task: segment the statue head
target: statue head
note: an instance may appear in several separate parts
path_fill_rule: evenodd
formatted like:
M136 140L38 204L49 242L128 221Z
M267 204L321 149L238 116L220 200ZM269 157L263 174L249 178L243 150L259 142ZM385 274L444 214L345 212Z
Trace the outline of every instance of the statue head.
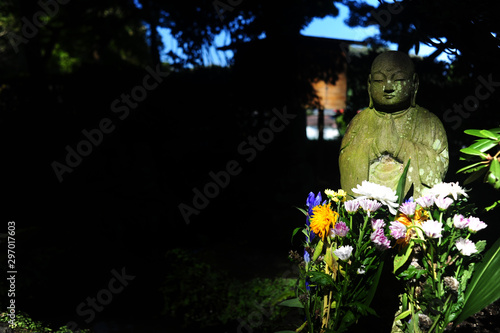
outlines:
M415 73L414 64L408 55L404 53L396 51L387 51L377 56L373 62L368 80L368 91L370 99L370 108L374 108L378 111L390 113L408 109L411 106L416 106L415 101L419 83L418 75Z

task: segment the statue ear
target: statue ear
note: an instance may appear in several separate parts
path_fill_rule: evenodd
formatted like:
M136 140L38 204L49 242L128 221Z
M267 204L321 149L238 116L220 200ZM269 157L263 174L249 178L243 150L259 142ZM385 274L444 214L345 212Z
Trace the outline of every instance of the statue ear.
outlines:
M413 94L411 97L411 106L414 107L416 106L416 96L418 91L419 83L419 79L418 74L414 73L413 76L412 85L413 83Z
M373 100L371 94L371 74L369 74L367 82L368 91L369 99L369 108L372 109L373 109Z

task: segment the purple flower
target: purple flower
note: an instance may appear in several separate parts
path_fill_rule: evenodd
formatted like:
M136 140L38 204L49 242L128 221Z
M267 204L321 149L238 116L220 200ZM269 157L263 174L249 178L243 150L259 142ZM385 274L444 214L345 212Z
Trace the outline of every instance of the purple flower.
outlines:
M307 199L306 204L306 205L308 208L308 214L307 225L309 225L309 216L310 218L313 214L313 208L318 205L321 204L322 199L321 192L318 192L317 196L315 197L313 192L310 192Z
M382 219L376 219L378 220L372 219L371 221L372 225L372 229L375 230L385 227L386 224L385 223Z
M426 208L430 208L434 203L434 201L435 197L431 195L425 195L427 196L423 196L415 200L421 207Z
M334 235L336 235L340 237L345 237L348 232L349 232L349 228L347 226L343 221L340 221L335 224L335 228L333 230Z
M398 221L392 221L390 224L389 229L391 230L390 234L393 238L398 239L406 237L407 227L402 223Z
M469 217L468 220L469 221L468 224L469 231L474 232L476 232L483 229L487 227L487 225L477 217Z
M422 223L422 228L427 237L432 238L438 238L442 237L443 225L441 222L432 220L428 220Z
M452 198L440 196L441 197L436 198L435 201L436 206L442 210L446 210L453 202L453 200Z
M350 213L354 213L358 210L359 206L359 201L357 200L349 200L344 203L344 206L347 212Z
M407 201L400 206L399 211L408 216L411 217L415 214L416 206L417 203L412 201Z
M360 207L366 212L369 217L370 215L371 214L369 213L374 212L379 209L382 205L381 203L375 200L365 199L363 199L359 201L359 203Z
M308 213L306 219L306 225L309 226L310 224L310 218L314 215L313 212L313 208L318 205L321 204L322 199L321 192L318 192L317 196L315 197L314 193L310 192L306 201L306 205L308 208ZM311 241L315 236L314 232L311 229L309 237ZM324 203L326 202L325 200Z
M456 214L453 218L453 224L455 228L459 229L463 229L467 227L469 223L469 219L464 218L464 216L460 214Z
M371 234L370 238L374 243L376 248L383 251L389 248L390 248L390 242L385 235L383 229L377 229Z
M310 255L305 249L304 252L304 261L307 263L311 262L310 261Z

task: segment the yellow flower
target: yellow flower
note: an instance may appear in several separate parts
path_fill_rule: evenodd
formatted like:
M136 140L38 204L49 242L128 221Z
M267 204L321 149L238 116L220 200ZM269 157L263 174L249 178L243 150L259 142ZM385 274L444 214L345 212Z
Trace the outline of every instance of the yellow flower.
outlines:
M345 202L346 200L347 193L344 190L340 189L336 192L330 189L326 189L325 192L325 193L329 199L333 200L335 202L340 202L338 201Z
M313 214L310 220L310 226L313 232L317 235L323 239L328 234L330 230L335 224L338 218L339 214L330 208L329 204L325 204L321 205L318 205L313 208Z

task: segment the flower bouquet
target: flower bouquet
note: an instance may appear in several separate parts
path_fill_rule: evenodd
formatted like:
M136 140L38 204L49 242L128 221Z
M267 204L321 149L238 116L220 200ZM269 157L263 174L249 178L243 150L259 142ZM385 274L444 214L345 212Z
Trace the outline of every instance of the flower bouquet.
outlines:
M392 332L443 332L459 316L468 297L466 291L480 253L485 247L485 241L473 242L471 237L487 225L474 216L474 207L467 202L468 194L456 183L443 183L435 185L422 197L402 202L400 193L404 187L404 179L398 186L397 192L387 187L365 181L352 190L357 196L349 201L344 190L325 190L326 200L320 194L309 193L306 203L307 209L301 209L306 216L305 227L294 229L293 236L302 231L304 248L303 253L291 252L290 257L299 263L300 273L297 298L285 301L282 305L304 308L306 320L295 332L344 332L363 316L376 313L370 306L376 291L384 263L389 260L394 265L393 272L402 284L405 291L400 297L400 309L396 314Z
M334 191L326 189L326 197L324 201L320 192L316 195L310 193L306 202L307 209L302 210L306 216L306 227L294 229L293 236L301 230L304 237L304 252L300 255L296 252L291 253L291 258L299 262L300 272L300 283L297 299L289 300L283 305L303 307L305 311L307 320L297 331L318 332L344 332L362 316L375 313L370 304L374 296L390 244L388 224L396 212L398 195L387 187L367 182L364 182L352 191L359 195L355 200L347 200L347 194L342 190Z
M405 285L405 292L401 297L401 307L396 317L393 331L408 332L443 332L460 314L464 305L466 288L479 258L479 254L485 247L486 241L473 242L470 237L477 232L485 228L486 224L470 214L474 209L472 205L467 204L467 193L456 183L440 183L430 189L426 195L414 200L409 200L400 206L396 220L390 223L391 236L395 239L398 252L394 259L394 273Z

